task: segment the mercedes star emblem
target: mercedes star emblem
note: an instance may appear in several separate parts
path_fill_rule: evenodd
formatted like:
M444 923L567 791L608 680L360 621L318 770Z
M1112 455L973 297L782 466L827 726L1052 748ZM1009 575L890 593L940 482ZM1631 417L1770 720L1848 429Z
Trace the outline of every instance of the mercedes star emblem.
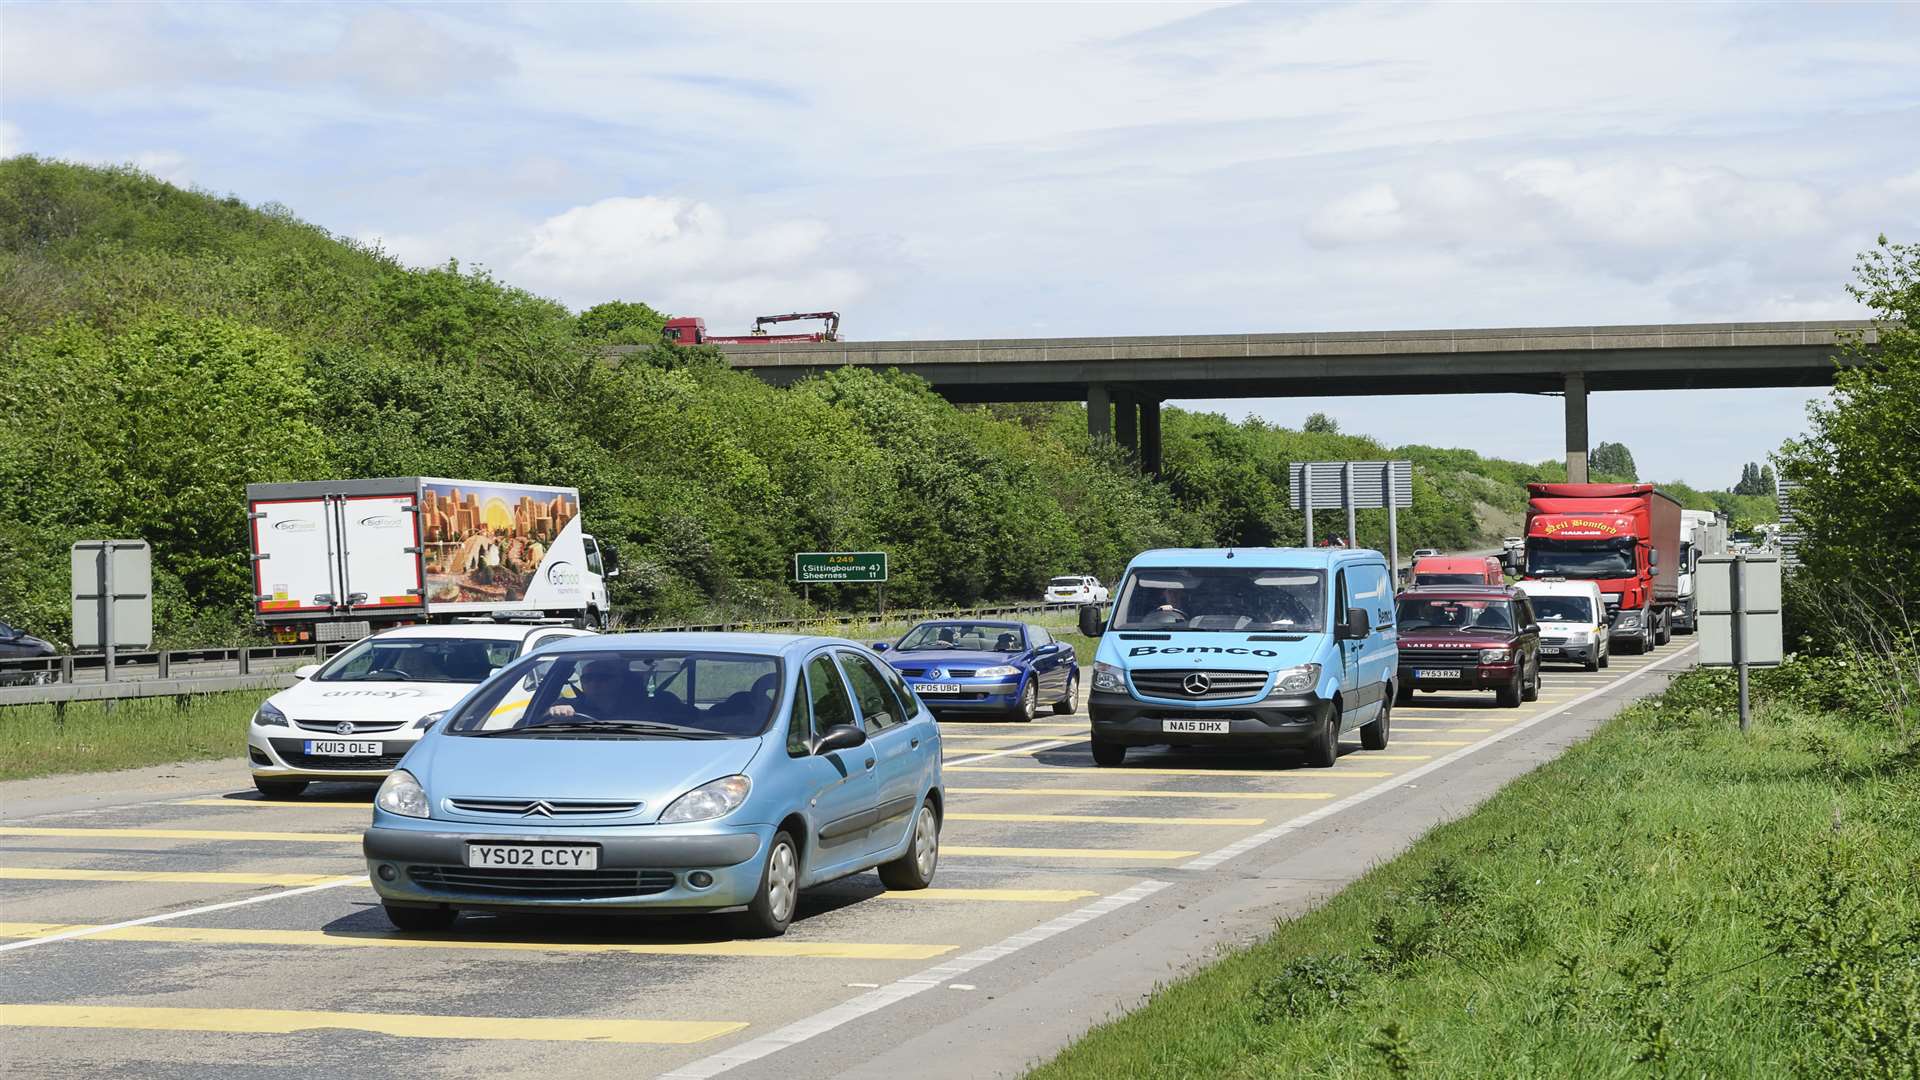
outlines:
M1204 695L1211 687L1211 680L1207 674L1200 672L1195 672L1186 676L1182 685L1186 692L1194 696Z

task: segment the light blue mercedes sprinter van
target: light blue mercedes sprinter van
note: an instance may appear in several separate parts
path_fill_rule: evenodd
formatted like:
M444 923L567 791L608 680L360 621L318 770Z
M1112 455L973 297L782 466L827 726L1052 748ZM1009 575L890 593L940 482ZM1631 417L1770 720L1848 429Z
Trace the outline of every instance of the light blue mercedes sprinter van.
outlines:
M1122 765L1129 746L1180 745L1302 749L1315 767L1335 764L1342 733L1358 728L1361 746L1376 751L1387 746L1398 664L1394 596L1388 562L1378 551L1342 548L1154 549L1134 558L1115 592L1110 619L1093 605L1080 609L1081 632L1100 638L1088 701L1093 759L1100 766Z

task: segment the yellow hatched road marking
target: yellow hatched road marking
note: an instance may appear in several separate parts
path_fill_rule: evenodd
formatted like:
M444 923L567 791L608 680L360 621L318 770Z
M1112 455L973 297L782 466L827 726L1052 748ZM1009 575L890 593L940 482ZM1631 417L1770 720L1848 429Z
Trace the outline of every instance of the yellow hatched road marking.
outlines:
M1154 860L1172 860L1189 858L1199 853L1191 851L1143 849L992 847L942 845L940 854L953 856L1094 859Z
M1169 790L1141 790L1094 788L1039 788L959 787L946 789L949 794L982 795L1131 798L1195 798L1239 801L1244 800L1326 800L1336 797L1332 792L1248 792Z
M398 934L296 930L203 928L148 924L101 931L91 926L32 923L0 923L0 938L15 939L43 937L71 930L91 930L87 940L291 946L296 947L371 947L655 955L900 960L927 960L953 951L958 946L878 943L809 942L794 940L736 940L708 943L608 943L507 941L455 936L402 936Z
M953 821L1045 823L1049 822L1189 826L1257 826L1265 823L1265 819L1232 817L1215 818L1189 817L1106 816L1098 815L987 813L956 813L945 814L945 820Z
M1027 734L1014 735L994 733L982 733L942 732L942 740L1004 741L1008 742L1054 740L1063 737L1056 734L1041 735Z
M1019 729L1073 729L1085 732L1090 730L1090 723L1086 721L1074 722L1043 722L1037 721L1018 724ZM985 726L1000 731L1005 731L1013 725L1005 723L985 724L981 722L941 722L941 729L945 734L951 727L974 727Z
M1114 777L1139 775L1154 776L1199 776L1318 779L1379 779L1394 775L1387 772L1338 769L1292 770L1246 770L1134 767L1114 768L1083 766L997 766L954 765L945 767L945 773L997 773L1036 776L1093 774ZM1380 760L1380 755L1368 754L1367 760Z
M39 880L184 883L193 884L300 886L332 883L344 880L357 882L366 880L363 875L343 877L337 874L281 874L199 871L142 871L32 867L0 867L0 880Z
M257 807L294 809L307 808L352 808L370 812L372 808L371 800L353 801L328 801L316 800L294 801L271 800L259 798L200 798L176 801L173 805L239 807L253 808Z
M989 901L1003 902L1066 903L1097 896L1097 892L1089 890L1052 889L949 888L936 888L920 890L886 892L872 898L879 900Z
M745 1022L636 1020L612 1018L530 1018L254 1009L0 1004L0 1026L214 1032L260 1034L288 1034L310 1030L347 1029L414 1038L574 1041L645 1044L693 1044L747 1028Z
M1402 739L1401 739L1395 741L1395 745L1439 747L1456 747L1470 745L1467 740Z
M248 831L139 828L74 828L0 827L0 836L95 838L172 839L286 842L357 843L362 839L359 833L266 832Z
M1430 760L1433 755L1401 755L1367 752L1362 760L1369 761L1421 762Z

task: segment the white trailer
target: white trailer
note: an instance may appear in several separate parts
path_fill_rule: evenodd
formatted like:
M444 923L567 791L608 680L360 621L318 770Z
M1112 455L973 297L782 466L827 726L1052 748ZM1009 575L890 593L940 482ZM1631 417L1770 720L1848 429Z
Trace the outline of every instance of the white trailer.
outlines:
M1701 558L1722 556L1728 553L1726 524L1717 511L1683 509L1681 516L1681 550L1678 580L1678 600L1674 609L1672 628L1677 633L1692 634L1698 624L1698 583L1697 564Z
M579 492L571 488L420 477L251 484L247 487L256 622L284 642L354 640L384 626L447 621L458 616L522 614L567 618L582 626L601 627L610 608L606 580L618 574L616 555L581 529Z

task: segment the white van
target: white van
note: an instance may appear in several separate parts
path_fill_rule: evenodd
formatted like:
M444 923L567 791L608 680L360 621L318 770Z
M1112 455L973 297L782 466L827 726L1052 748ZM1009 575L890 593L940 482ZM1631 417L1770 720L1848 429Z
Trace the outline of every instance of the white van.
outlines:
M1540 578L1521 581L1517 585L1529 598L1540 627L1540 657L1542 662L1580 662L1589 672L1608 666L1610 661L1609 635L1604 597L1595 581Z

